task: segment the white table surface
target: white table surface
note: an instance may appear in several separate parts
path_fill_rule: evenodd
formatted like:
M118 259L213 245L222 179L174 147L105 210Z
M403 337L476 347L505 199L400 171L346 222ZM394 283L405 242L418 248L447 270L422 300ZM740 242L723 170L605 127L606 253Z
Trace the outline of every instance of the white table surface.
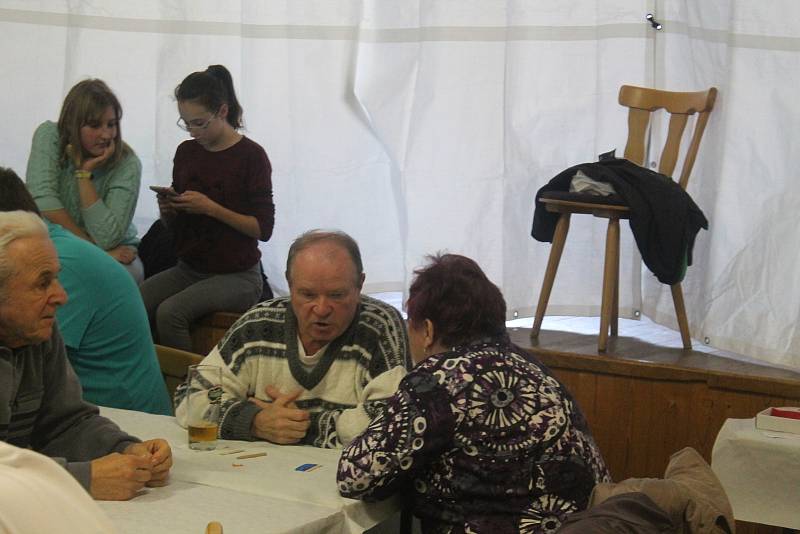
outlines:
M712 453L712 468L720 480L730 500L735 518L739 520L796 529L800 529L800 435L760 430L755 428L755 419L728 419L718 434Z
M209 521L221 522L226 533L241 534L281 533L290 534L339 534L346 532L343 512L327 507L291 502L219 488L173 480L168 486L161 488L151 488L131 501L97 501L122 534L182 533L203 534Z
M182 507L191 513L192 508L205 512L205 499L201 499L201 494L207 494L215 502L233 501L258 515L260 502L262 515L266 509L270 518L276 509L274 529L270 520L262 523L259 532L337 532L329 529L337 523L343 532L360 532L393 516L400 509L396 502L368 503L340 497L336 485L336 470L340 451L306 446L283 446L265 442L219 441L215 451L195 451L188 448L187 431L178 425L174 418L111 408L101 408L101 414L118 423L125 431L142 439L165 438L172 446L174 463L170 477L171 484L164 488L154 488L126 503L103 503L103 507L124 532L179 532L168 528L144 529L139 522L136 529L124 529L128 525L134 526L139 509L138 503L148 503L147 512ZM304 472L295 471L296 467L305 463L316 463L322 467ZM238 455L266 451L266 456L248 459L236 459ZM240 449L245 452L226 455L221 453ZM225 524L221 516L203 521L217 520ZM232 528L229 532L246 532ZM225 507L214 510L223 513ZM230 520L237 514L229 514ZM311 525L312 530L303 530Z

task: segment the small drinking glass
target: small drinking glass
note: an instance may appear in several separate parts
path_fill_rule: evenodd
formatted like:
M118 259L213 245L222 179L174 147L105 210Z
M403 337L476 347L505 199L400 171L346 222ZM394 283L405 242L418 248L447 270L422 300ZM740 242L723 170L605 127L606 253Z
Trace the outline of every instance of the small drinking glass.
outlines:
M220 412L220 405L222 394L222 371L220 366L200 364L189 366L187 378L188 391L187 402L187 420L189 448L196 450L212 450L216 449Z

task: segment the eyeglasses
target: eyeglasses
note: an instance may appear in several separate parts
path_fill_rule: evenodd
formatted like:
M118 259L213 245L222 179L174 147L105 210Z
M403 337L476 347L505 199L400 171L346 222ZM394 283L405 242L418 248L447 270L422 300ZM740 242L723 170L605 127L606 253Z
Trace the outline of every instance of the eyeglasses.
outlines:
M183 130L188 132L198 130L203 130L207 128L212 120L217 117L216 111L211 117L204 122L198 124L199 120L194 120L188 123L182 118L179 118L176 122L177 126Z

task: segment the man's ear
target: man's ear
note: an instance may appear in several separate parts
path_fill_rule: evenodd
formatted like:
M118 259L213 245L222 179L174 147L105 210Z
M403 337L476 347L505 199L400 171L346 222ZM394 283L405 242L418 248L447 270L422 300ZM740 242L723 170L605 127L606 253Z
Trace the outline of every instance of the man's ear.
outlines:
M365 279L365 273L362 272L359 277L359 282L357 287L358 287L359 292L360 292L363 286Z
M284 274L289 288L291 288L291 282L289 274L289 273L288 269Z
M220 107L217 113L220 118L225 119L227 118L228 113L229 109L227 103L223 103Z

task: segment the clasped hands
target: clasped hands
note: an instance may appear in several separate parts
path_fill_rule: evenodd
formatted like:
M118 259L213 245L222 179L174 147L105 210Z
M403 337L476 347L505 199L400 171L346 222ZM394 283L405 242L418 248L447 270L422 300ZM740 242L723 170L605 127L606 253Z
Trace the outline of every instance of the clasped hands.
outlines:
M290 393L283 393L277 388L270 385L265 388L266 394L274 400L270 403L260 400L254 397L247 399L262 409L254 418L251 429L253 436L278 444L292 444L300 442L305 436L310 424L310 415L308 411L297 408L295 401L303 392L302 388Z
M113 453L91 461L91 476L90 493L93 498L100 500L128 500L135 496L144 486L157 487L166 485L170 469L172 465L172 453L169 445L164 439L155 439L137 443L131 444L121 453Z

